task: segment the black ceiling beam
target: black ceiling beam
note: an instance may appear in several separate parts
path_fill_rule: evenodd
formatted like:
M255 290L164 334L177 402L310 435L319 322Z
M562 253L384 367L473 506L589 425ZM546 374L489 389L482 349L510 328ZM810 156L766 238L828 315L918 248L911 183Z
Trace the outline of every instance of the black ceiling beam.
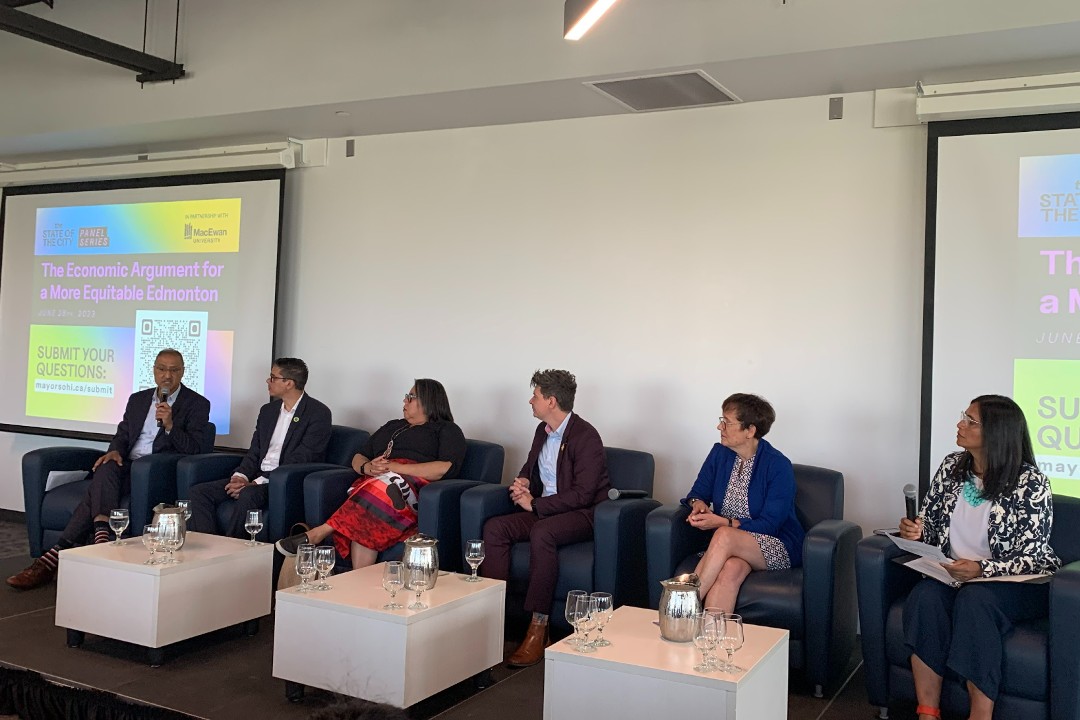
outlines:
M0 5L0 30L9 32L74 53L134 71L140 74L136 78L138 82L156 82L179 79L185 74L183 65L111 42L8 7Z

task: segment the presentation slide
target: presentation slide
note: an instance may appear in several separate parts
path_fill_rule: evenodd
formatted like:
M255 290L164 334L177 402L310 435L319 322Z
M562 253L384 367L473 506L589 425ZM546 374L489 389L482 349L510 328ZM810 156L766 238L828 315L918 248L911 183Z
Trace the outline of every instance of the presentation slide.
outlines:
M938 138L936 226L934 230L933 359L929 473L946 453L955 449L955 424L970 400L979 394L996 393L1012 396L1025 412L1038 464L1051 481L1054 492L1080 497L1080 128L976 133ZM1017 123L1029 126L1039 121L1017 119Z
M282 175L280 171L267 178L235 181L235 175L192 177L187 184L129 188L88 184L59 193L54 186L5 190L0 308L1 373L17 380L18 392L0 397L0 423L15 429L35 428L111 435L131 393L154 385L153 362L160 349L177 348L185 358L184 384L209 398L219 446L245 447L256 411L267 397L264 379L272 357Z

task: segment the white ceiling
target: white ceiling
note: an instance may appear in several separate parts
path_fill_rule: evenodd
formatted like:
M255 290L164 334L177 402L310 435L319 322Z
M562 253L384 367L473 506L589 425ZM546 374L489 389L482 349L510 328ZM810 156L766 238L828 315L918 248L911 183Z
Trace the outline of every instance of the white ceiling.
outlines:
M576 45L561 40L562 0L310 0L184 0L178 54L191 76L175 84L139 89L133 73L0 33L0 160L8 162L179 149L223 143L390 133L619 114L629 111L585 86L584 81L700 68L746 103L912 86L918 80L935 82L1080 70L1080 3L1030 0L787 0L622 0L590 35ZM35 6L29 12L138 48L142 41L142 0L102 0L92 3L58 0L56 10ZM170 0L152 0L148 50L171 57L175 6Z

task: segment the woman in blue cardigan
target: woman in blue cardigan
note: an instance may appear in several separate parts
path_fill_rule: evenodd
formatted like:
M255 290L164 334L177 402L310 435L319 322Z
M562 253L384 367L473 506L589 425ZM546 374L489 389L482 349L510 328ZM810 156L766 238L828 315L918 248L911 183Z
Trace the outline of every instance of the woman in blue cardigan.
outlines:
M740 586L751 570L768 570L798 567L801 563L804 531L794 512L795 482L791 461L763 439L775 421L775 412L770 403L756 395L737 393L724 400L718 426L721 442L714 445L684 503L691 509L687 522L696 528L714 531L708 547L696 568L705 605L733 613Z

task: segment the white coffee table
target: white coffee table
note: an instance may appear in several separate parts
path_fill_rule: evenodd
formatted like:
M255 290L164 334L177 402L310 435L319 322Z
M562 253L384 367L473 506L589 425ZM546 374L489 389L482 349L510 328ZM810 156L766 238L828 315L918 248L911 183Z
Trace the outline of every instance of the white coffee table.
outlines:
M625 606L617 608L604 634L613 644L589 654L577 653L565 640L548 647L545 652L544 719L566 720L605 717L651 720L662 717L707 717L722 720L773 720L787 717L788 673L788 631L759 626L745 625L745 645L735 653L735 663L747 672L732 674L717 672L702 674L692 670L702 656L692 643L673 643L661 638L657 624L658 611Z
M151 665L161 665L166 645L243 622L249 635L257 629L258 618L269 615L272 589L273 545L248 546L239 539L189 532L183 548L175 554L180 563L171 565L145 565L149 555L138 537L126 539L124 545L98 544L60 551L55 616L56 625L68 629L68 646L81 645L84 632L124 641L148 648Z
M381 587L383 562L373 566L330 577L331 591L299 593L296 587L277 592L274 647L273 676L286 680L286 695L294 700L302 696L303 686L316 687L359 698L406 707L488 669L503 661L505 582L486 578L477 583L465 582L461 574L440 575L433 590L424 593L423 602L431 607L425 610L383 610L390 597ZM396 598L401 605L408 605L415 595L403 589Z

